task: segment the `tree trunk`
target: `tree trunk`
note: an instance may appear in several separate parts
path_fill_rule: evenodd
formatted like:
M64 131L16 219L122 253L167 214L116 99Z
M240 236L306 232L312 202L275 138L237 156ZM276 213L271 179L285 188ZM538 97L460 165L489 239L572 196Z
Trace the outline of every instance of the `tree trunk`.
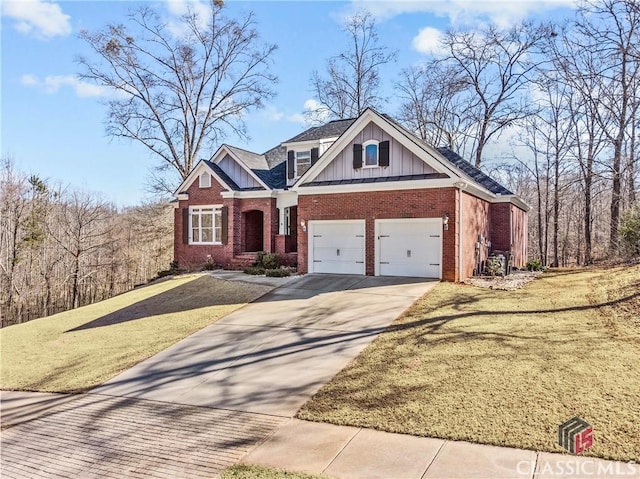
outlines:
M610 213L610 224L609 247L610 254L616 255L618 251L618 230L620 214L621 186L620 170L622 146L622 139L614 141L614 154L612 166L612 193Z
M554 182L553 205L553 260L552 267L559 267L559 243L558 245L559 237L559 212L560 208L559 191L559 160L556 155L554 169Z

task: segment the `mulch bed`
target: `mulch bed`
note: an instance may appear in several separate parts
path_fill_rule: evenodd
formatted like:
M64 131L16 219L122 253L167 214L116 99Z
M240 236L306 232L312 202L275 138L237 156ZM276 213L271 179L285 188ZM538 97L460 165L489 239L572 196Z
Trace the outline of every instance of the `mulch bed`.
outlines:
M478 287L506 291L519 289L543 273L539 271L515 271L509 275L504 277L500 276L477 276L466 279L464 283Z

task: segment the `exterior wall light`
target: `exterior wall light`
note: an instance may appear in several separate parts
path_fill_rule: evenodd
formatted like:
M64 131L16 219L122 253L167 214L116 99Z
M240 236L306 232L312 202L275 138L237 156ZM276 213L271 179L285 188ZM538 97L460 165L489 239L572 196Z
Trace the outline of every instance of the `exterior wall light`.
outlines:
M443 222L444 230L448 230L448 224L449 218L448 213L444 213L442 217Z
M307 230L306 226L306 222L303 218L300 222L300 224L302 228L302 229L305 233Z

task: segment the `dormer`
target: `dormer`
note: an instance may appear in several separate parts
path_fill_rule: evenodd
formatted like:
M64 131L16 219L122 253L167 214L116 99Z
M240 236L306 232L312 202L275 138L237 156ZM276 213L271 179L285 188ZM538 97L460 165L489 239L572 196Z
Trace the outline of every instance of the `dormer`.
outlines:
M332 138L325 138L317 140L284 143L281 145L287 148L287 185L291 185L309 169L313 165L317 162L320 156L336 141L337 137Z
M287 168L287 185L291 186L322 156L355 120L353 119L345 119L343 120L335 120L320 126L310 128L281 144L287 151L286 155L287 160L286 164Z

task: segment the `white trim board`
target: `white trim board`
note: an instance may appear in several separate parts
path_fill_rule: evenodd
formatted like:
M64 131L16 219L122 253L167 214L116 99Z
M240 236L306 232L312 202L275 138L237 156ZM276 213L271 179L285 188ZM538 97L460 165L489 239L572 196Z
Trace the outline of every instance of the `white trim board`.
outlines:
M212 168L208 166L204 160L200 160L196 165L191 172L187 177L179 186L174 193L174 194L178 195L184 192L182 190L188 189L191 185L200 175L203 171L207 171L218 183L229 191L233 191L233 189L224 181L221 178Z
M264 183L239 157L232 151L228 145L223 144L214 155L212 162L217 164L224 159L224 155L221 155L224 149L227 153L238 164L254 179L262 186L268 190L272 189Z

